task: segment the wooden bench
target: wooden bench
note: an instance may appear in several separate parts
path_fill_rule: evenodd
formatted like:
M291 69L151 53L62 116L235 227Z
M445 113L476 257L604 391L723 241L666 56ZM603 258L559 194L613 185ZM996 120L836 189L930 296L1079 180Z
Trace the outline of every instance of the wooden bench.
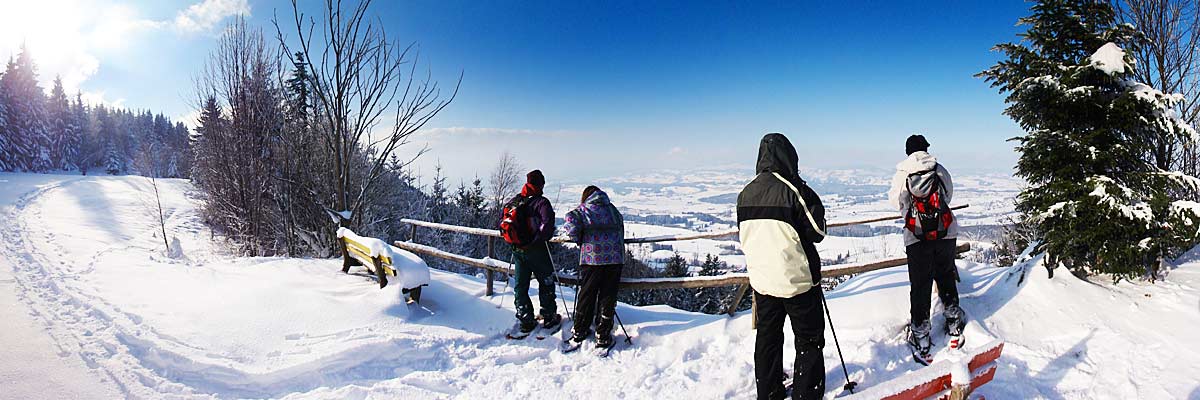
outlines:
M397 272L392 259L383 253L372 256L371 248L367 245L355 240L356 235L339 235L343 257L343 272L348 274L351 267L357 265L363 266L377 278L381 289L389 284L387 276L397 277ZM419 303L422 288L425 284L414 288L402 288L402 292L409 296L409 301Z
M1000 357L1004 344L1001 340L995 340L982 347L967 351L960 359L940 361L892 381L881 383L846 399L922 400L935 399L942 400L965 400L972 392L993 379L997 369L996 361Z

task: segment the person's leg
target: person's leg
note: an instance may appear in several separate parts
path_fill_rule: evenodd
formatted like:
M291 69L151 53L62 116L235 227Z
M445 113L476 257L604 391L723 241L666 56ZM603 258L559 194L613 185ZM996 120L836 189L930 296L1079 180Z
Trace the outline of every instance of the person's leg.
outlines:
M933 260L934 279L938 289L939 298L942 304L946 321L945 332L955 335L961 334L965 321L965 316L960 306L957 285L957 271L955 263L955 255L954 251L956 243L954 239L936 241L936 249Z
M532 303L528 293L529 291L531 276L531 271L526 252L514 251L513 255L516 284L514 288L514 304L516 312L516 318L524 324L528 324L535 323L532 307Z
M591 324L597 302L596 300L598 289L599 275L597 272L598 267L592 266L580 266L579 271L582 281L576 296L576 301L575 318L573 322L573 331L574 335L581 338L585 337L591 333Z
M784 335L782 330L786 312L784 308L782 299L754 292L757 319L755 348L754 352L755 376L758 399L763 400L783 398L784 388L782 384L783 366L782 356Z
M793 373L793 399L821 399L825 391L825 374L823 352L825 323L819 287L815 287L786 301L786 312L790 321L795 339L796 356Z
M621 272L623 265L606 265L598 268L603 270L602 275L602 280L597 297L597 306L600 310L596 324L597 337L611 342L614 325L614 318Z
M937 285L940 300L946 309L957 308L959 303L959 299L957 287L957 275L954 249L956 245L956 240L952 239L935 241L935 250L932 260L933 277Z
M908 260L908 272L910 280L910 323L917 327L929 319L932 284L932 266L929 242L919 242L905 247Z
M540 307L539 314L544 318L551 317L557 313L556 285L553 262L544 244L540 246L533 246L529 252L531 269L539 284L539 302Z

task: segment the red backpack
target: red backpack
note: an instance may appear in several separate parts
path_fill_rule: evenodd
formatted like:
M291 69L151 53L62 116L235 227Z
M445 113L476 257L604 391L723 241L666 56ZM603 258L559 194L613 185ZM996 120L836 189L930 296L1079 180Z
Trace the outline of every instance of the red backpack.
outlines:
M533 241L535 234L533 227L531 210L528 203L531 203L532 197L517 195L504 206L502 210L502 216L500 224L500 232L503 239L508 243L518 248L522 248L528 245Z
M950 227L953 223L954 217L949 205L945 200L945 186L937 172L937 165L933 169L910 174L907 179L906 184L911 203L905 215L905 228L913 234L918 240L929 241L944 239L947 235ZM926 194L923 198L913 193L913 182L916 178L918 189L926 189L921 192Z

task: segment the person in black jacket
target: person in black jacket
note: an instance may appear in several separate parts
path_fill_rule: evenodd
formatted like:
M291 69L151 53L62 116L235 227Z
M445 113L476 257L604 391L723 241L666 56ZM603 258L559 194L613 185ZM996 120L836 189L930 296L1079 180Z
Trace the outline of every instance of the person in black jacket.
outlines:
M817 194L798 176L798 154L786 137L778 133L770 133L761 140L756 170L757 175L739 194L737 204L739 235L756 304L757 329L754 357L758 399L779 399L785 397L783 382L783 326L785 317L790 320L797 352L794 366L793 399L820 399L824 394L825 373L823 364L824 322L819 283L821 262L815 247L825 236L824 208Z

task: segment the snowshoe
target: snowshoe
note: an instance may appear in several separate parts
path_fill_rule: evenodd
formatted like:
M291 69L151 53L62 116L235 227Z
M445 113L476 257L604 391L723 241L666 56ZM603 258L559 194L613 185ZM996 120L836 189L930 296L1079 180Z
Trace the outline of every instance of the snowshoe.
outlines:
M560 350L563 353L571 353L580 349L582 345L586 339L586 335L580 335L576 334L561 343Z
M922 365L929 365L933 362L933 357L931 353L932 343L929 331L929 322L925 322L919 326L914 327L910 325L906 341L913 355L914 361Z
M947 308L945 314L946 318L945 331L948 337L948 346L953 349L961 348L965 343L963 336L963 331L966 323L965 316L961 308L955 306Z
M510 340L518 340L527 338L540 326L534 321L529 323L523 322L519 322L506 334L506 338Z
M594 353L597 357L606 358L610 355L612 350L615 346L615 342L612 336L608 335L603 337L598 337L596 341L596 347Z
M547 318L543 318L543 322L541 328L536 337L537 340L543 340L550 336L559 332L562 327L562 318L560 314L556 314Z

